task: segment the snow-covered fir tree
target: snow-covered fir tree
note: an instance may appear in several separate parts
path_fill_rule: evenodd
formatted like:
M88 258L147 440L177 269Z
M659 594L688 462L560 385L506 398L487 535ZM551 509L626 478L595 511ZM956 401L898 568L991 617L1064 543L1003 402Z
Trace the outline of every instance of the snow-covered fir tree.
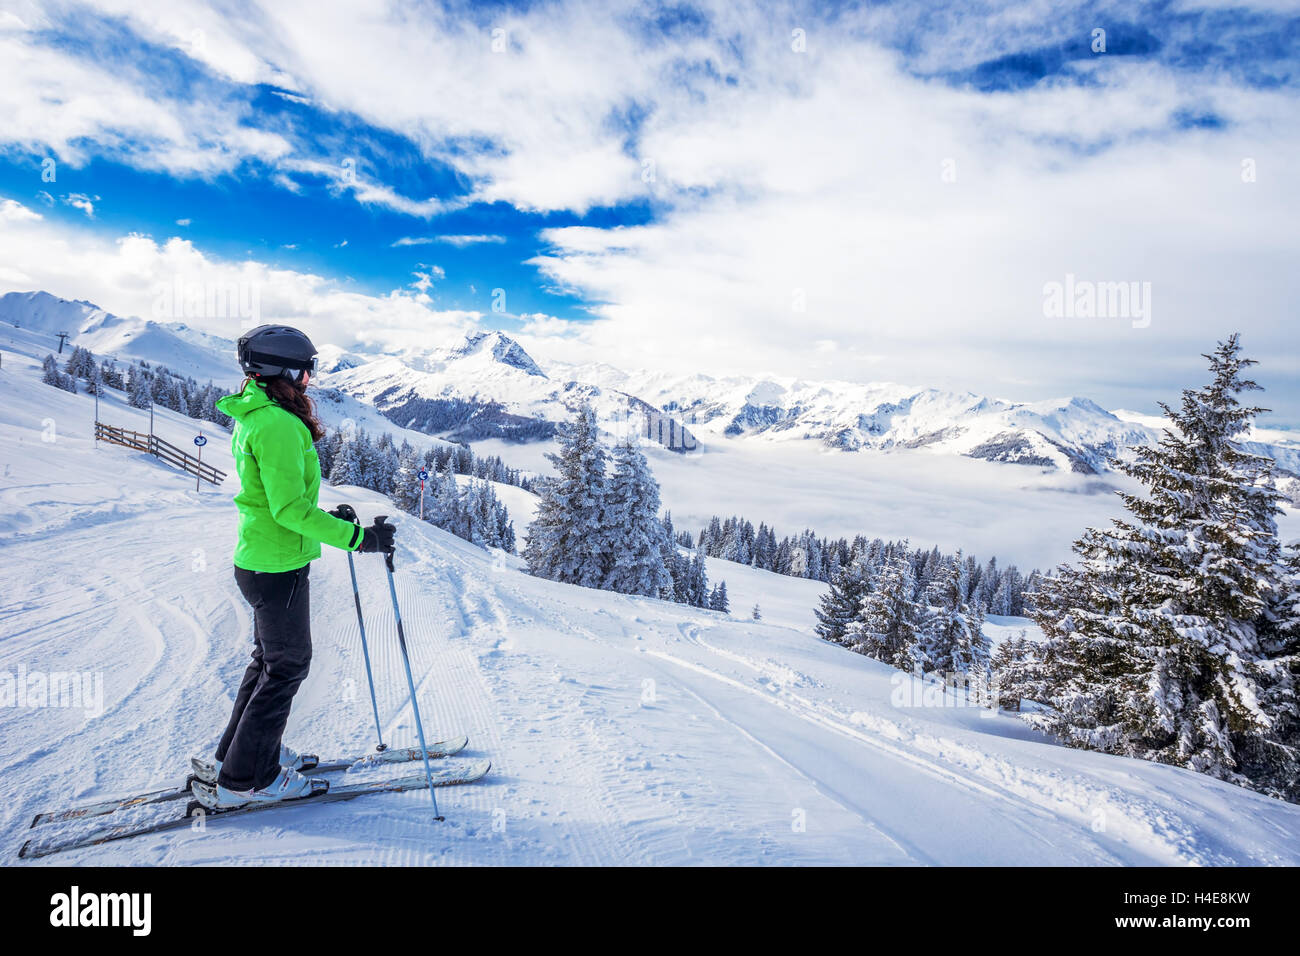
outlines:
M75 379L59 370L58 364L53 354L48 354L42 364L42 382L67 391L76 392Z
M75 379L88 379L96 367L93 355L86 349L76 345L65 362L64 372Z
M505 511L490 481L468 478L464 507L470 516L472 535L468 540L474 541L484 547L494 547L512 550L503 539L507 533L513 538L513 529L502 521Z
M627 441L614 448L611 461L600 441L593 409L584 405L560 429L560 453L547 456L555 467L555 474L532 483L540 501L532 524L528 527L523 555L531 573L568 583L664 598L701 607L707 606L709 594L702 553L689 558L681 554L671 532L671 517L659 518L659 488L639 447Z
M661 556L664 567L668 575L668 584L660 594L662 599L680 602L679 591L679 583L685 580L687 569L687 560L682 554L679 547L680 541L675 541L666 535L661 545Z
M984 616L978 607L973 607L965 601L967 568L959 550L955 557L942 561L933 576L926 597L929 606L924 613L924 655L928 660L928 668L947 674L960 673L982 676L987 672L991 653L990 643L983 633Z
M665 548L671 546L672 537L664 521L659 518L660 496L658 483L650 472L645 456L630 439L615 445L612 454L613 472L608 483L604 508L607 546L605 571L601 587L622 593L657 597L672 587L672 579L664 559Z
M1023 699L1038 700L1043 693L1043 688L1037 677L1041 669L1041 660L1037 653L1038 647L1027 639L1023 629L1018 635L1004 640L997 648L992 657L991 666L993 690L997 697L997 706L1007 710L1019 711Z
M1262 705L1274 720L1273 734L1266 738L1256 738L1243 744L1240 757L1244 773L1256 780L1274 781L1269 790L1292 802L1300 803L1300 657L1300 542L1296 542L1284 553L1281 590L1271 608L1261 632Z
M696 607L704 608L708 606L709 592L704 551L698 548L688 560L684 560L680 578L675 581L675 600L681 603Z
M605 557L609 550L607 539L608 522L605 513L607 494L606 453L599 439L594 410L587 404L577 410L573 418L558 427L559 454L547 454L557 473L538 482L537 490L539 501L534 520L527 530L523 556L531 574L553 580L595 588L601 586L605 576Z
M105 386L118 390L123 390L125 386L125 381L122 374L113 360L106 359L101 362L100 369L102 382Z
M864 553L859 553L847 564L841 567L840 572L833 578L815 613L818 622L815 628L816 633L825 640L837 644L844 644L849 626L857 619L861 611L863 600L870 589L873 570L868 556Z
M927 665L922 638L922 627L925 610L913 597L915 582L911 563L904 549L887 560L877 574L873 586L863 598L859 616L846 628L845 643L854 651L907 671Z
M1287 641L1266 646L1270 620L1285 616L1288 581L1275 523L1278 495L1271 479L1271 461L1244 451L1238 440L1262 409L1242 404L1239 394L1259 388L1242 373L1253 361L1242 357L1237 334L1206 356L1214 379L1202 388L1185 390L1179 410L1162 405L1169 424L1157 446L1134 448L1134 461L1114 464L1143 484L1146 493L1122 495L1129 516L1106 529L1089 529L1075 544L1079 567L1062 567L1033 599L1034 616L1046 635L1036 678L1042 687L1038 699L1051 708L1027 717L1072 745L1179 765L1279 795L1295 792L1295 739L1285 740L1286 715L1295 713L1295 688L1288 678Z
M331 470L329 474L329 484L334 485L347 485L366 486L366 479L362 447L365 441L364 432L354 432L350 435L345 435L335 451Z
M994 592L987 610L989 614L1000 616L1013 616L1016 603L1016 596L1023 587L1023 583L1016 568L1013 564L1003 571L1000 577L998 585Z
M423 466L419 455L409 443L404 441L398 453L398 462L393 478L393 487L390 496L396 505L404 512L419 515L421 500L421 484L418 474ZM425 491L427 497L427 481Z
M729 612L730 606L726 588L726 582L722 581L712 589L709 596L708 606L712 610L724 612Z
M137 408L148 408L151 403L150 384L147 372L133 365L128 371L127 389L129 406Z

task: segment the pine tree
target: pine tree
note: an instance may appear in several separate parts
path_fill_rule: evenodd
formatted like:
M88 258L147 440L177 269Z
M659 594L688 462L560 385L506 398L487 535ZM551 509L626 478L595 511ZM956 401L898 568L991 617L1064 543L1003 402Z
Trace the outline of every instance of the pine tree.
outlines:
M496 530L497 546L508 553L514 554L516 550L516 537L513 524L505 507L502 503L496 514Z
M924 655L921 628L924 609L913 600L914 576L910 561L904 551L890 559L877 573L873 588L864 596L859 616L848 627L845 640L852 650L909 672L928 663Z
M573 419L559 426L560 453L546 455L555 467L556 475L540 480L538 490L539 502L533 523L529 526L523 556L532 574L553 580L599 588L605 576L605 556L609 553L605 509L607 493L606 454L599 440L594 410L588 405L579 407Z
M871 569L864 554L859 556L842 568L838 576L832 579L815 612L818 623L814 630L823 639L834 644L843 644L850 624L858 617L864 599L871 585Z
M449 530L457 526L459 520L460 492L453 469L454 463L446 459L443 469L434 474L427 486L425 504L426 520L439 527Z
M674 549L671 559L666 562L673 580L673 592L671 598L674 602L689 605L691 601L691 584L690 580L691 558Z
M755 603L751 612L752 619L756 621L762 620L762 616L760 607L758 603Z
M672 541L665 526L665 534L661 544L661 558L669 580L659 595L662 599L681 602L681 596L684 591L685 575L686 571L685 564L678 547L678 542Z
M326 434L316 446L322 470L322 474L327 477L331 475L338 452L343 440L342 431L338 429L334 429Z
M104 386L120 390L124 387L124 382L115 362L108 359L101 361L100 370L100 377Z
M711 591L708 604L709 608L716 611L729 612L730 607L726 587L725 581L722 581Z
M975 589L973 604L982 610L988 612L993 604L993 600L1000 582L1000 575L997 565L996 557L992 557L985 566Z
M421 484L418 474L422 466L414 449L408 443L401 451L393 480L393 488L390 496L397 507L405 512L418 515L420 510L421 496Z
M65 365L65 372L74 379L89 379L96 368L93 355L86 349L78 346L74 348Z
M345 437L337 449L329 476L329 484L334 485L346 485L365 486L365 478L360 447L360 435L354 434L350 437Z
M152 400L150 387L151 383L149 375L142 369L133 366L129 369L127 386L128 398L128 403L131 407L144 409L150 407Z
M1021 631L1018 636L1005 639L997 648L993 655L991 664L993 685L997 700L997 706L1007 710L1020 711L1023 699L1038 700L1042 694L1041 686L1035 679L1042 664L1035 655L1036 647L1026 639L1025 632Z
M1012 564L1001 574L998 585L991 598L988 612L993 615L1000 616L1011 616L1015 595L1022 586L1017 569Z
M659 487L641 451L629 440L616 445L612 454L614 472L609 483L605 504L606 538L608 542L602 587L620 593L657 596L672 585L672 580L664 560L664 549L671 546L671 537L665 524L658 516L660 501Z
M62 387L62 376L58 368L57 362L53 354L48 354L42 364L42 382L57 387Z
M977 592L983 573L983 569L973 555L967 557L966 561L967 565L967 592L966 599L969 604L975 602Z
M972 608L964 599L967 572L960 553L940 564L926 598L934 606L926 611L924 625L924 652L931 668L944 674L963 673L982 678L988 668L990 653L989 640L982 634L983 614L976 608Z
M708 596L709 592L705 559L705 555L702 549L697 549L690 560L685 575L685 598L683 602L695 607L704 608L708 606Z
M1162 404L1169 425L1157 446L1134 448L1135 460L1114 464L1143 484L1146 493L1122 495L1131 519L1115 520L1111 529L1088 529L1073 548L1081 558L1079 568L1061 568L1032 599L1035 617L1047 637L1042 653L1042 699L1052 710L1029 718L1073 745L1179 765L1276 794L1286 790L1286 767L1294 767L1295 749L1277 734L1296 699L1284 680L1270 682L1267 649L1261 645L1260 627L1286 585L1275 520L1278 496L1270 476L1271 462L1243 451L1236 440L1263 409L1243 405L1236 396L1259 387L1241 374L1253 361L1242 357L1235 333L1207 358L1215 378L1207 387L1185 390L1179 411Z

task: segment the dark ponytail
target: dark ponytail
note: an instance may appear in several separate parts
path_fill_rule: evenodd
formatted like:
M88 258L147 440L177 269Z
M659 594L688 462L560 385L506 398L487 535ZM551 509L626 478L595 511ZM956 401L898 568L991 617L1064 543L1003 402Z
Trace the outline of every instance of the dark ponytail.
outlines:
M280 376L268 377L250 377L245 379L244 388L250 382L264 389L271 399L300 419L310 432L314 444L325 436L324 427L316 416L313 401L306 395L306 388Z

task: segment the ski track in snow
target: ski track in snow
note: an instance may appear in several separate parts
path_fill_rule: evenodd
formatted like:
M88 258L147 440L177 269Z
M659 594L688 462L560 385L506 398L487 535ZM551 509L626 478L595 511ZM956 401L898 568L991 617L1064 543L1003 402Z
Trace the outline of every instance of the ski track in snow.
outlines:
M426 792L393 793L330 806L303 806L47 857L47 863L266 865L305 863L612 865L675 864L1295 864L1300 862L1300 809L1182 770L1060 748L1013 717L962 707L900 707L891 703L896 671L819 641L807 631L814 584L710 561L710 574L727 578L737 616L558 585L521 574L518 559L492 555L400 515L396 583L428 742L464 732L471 744L446 765L490 757L493 771L479 784L439 789L440 824ZM7 365L0 373L0 543L0 671L88 671L103 674L104 711L96 718L67 707L5 709L0 718L0 851L13 857L25 839L107 825L107 818L27 829L34 813L180 783L190 754L209 752L221 731L251 646L252 618L231 574L233 487L194 493L192 479L126 449L94 445L79 425L49 444L38 439L44 418L79 422L89 400L28 383ZM329 548L311 571L314 655L288 724L286 742L329 758L373 749L375 731L346 556ZM417 745L383 562L375 555L355 555L383 738L393 747ZM324 487L322 504L351 501L363 516L392 512L389 503L366 490ZM173 804L116 813L114 823L177 811ZM766 619L755 623L740 615L761 600ZM160 425L181 431L185 420L160 412ZM104 418L131 424L127 410L114 407ZM222 441L210 456L222 467Z

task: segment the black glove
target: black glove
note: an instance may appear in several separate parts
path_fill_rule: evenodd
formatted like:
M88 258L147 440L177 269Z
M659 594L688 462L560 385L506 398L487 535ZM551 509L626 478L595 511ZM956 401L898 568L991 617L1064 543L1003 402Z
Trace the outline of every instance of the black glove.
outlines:
M358 551L369 553L381 552L390 553L395 550L394 540L395 534L395 526L385 522L385 517L376 517L374 525L364 529L361 542Z
M348 504L342 504L327 513L337 518L355 523L359 523L359 519L354 509Z

